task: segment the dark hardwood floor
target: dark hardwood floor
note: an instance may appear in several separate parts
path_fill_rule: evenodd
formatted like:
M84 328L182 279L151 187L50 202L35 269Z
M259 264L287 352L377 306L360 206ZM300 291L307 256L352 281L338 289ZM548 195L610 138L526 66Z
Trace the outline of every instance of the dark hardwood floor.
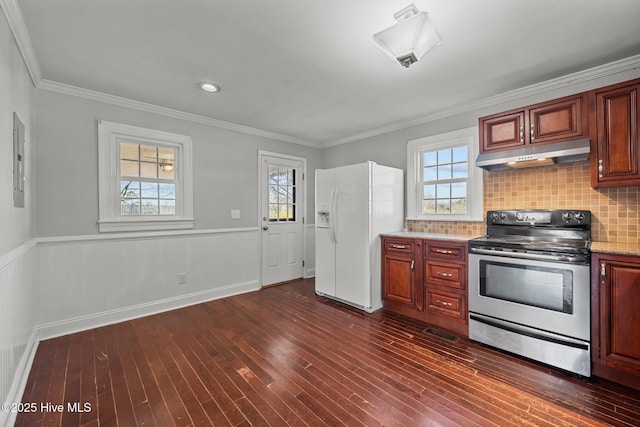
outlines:
M455 342L425 332L426 324L381 311L370 315L314 295L313 281L305 280L45 341L39 345L22 402L63 405L63 412L41 410L19 414L16 426L157 426L342 425L391 426L442 425L555 426L640 425L640 393L598 378L586 380L472 343L462 338Z

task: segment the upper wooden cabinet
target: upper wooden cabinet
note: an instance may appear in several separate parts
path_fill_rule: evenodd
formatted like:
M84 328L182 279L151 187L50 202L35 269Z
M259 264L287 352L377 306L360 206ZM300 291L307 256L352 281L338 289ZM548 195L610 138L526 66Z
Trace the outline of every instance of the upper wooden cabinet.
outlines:
M587 106L587 93L578 94L488 116L479 118L480 138L480 153L519 148L531 144L543 144L588 138L589 132L589 110Z
M592 108L591 119L596 126L592 126L591 173L591 187L631 186L640 185L640 132L639 119L640 99L638 95L640 88L640 79L606 87L590 92Z

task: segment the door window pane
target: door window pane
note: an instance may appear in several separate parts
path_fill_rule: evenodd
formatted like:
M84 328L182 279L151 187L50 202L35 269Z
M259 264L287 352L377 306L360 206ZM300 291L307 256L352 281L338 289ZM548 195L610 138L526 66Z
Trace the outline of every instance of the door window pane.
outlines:
M269 203L268 216L269 221L275 222L286 221L296 221L296 169L280 165L270 164L268 167L268 184L267 195Z

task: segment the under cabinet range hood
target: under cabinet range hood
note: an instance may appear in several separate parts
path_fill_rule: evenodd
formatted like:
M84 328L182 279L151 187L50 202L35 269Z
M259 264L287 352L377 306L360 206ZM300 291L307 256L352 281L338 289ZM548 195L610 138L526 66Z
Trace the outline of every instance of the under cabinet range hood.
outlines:
M485 153L478 155L476 162L476 166L489 171L495 171L547 165L551 164L584 161L589 159L590 147L590 139L582 139L571 141L540 145L530 145L523 148L501 151Z

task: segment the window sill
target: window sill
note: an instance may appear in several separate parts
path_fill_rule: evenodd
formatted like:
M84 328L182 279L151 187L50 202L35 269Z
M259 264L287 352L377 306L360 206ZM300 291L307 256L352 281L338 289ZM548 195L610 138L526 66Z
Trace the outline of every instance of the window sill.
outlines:
M141 219L137 220L109 220L99 221L99 232L115 232L138 231L174 230L181 229L192 229L194 226L194 219Z

